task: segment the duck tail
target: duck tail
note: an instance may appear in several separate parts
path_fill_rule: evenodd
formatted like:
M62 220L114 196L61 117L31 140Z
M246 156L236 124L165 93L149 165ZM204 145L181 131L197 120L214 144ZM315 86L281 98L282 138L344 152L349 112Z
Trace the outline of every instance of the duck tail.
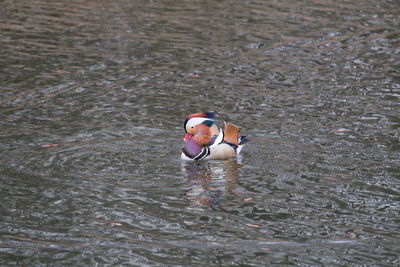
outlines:
M239 144L236 150L236 152L238 155L241 151L245 143L249 141L250 140L245 137L247 136L239 136L238 140L238 144Z
M243 145L249 141L249 139L245 136L239 136L238 140L238 144L241 145Z

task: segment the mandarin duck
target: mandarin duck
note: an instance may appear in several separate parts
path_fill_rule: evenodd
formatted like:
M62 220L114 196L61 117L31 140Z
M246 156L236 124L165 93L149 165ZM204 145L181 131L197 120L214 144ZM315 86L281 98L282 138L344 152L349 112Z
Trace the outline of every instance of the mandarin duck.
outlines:
M184 128L185 132L184 139L185 144L182 149L181 155L181 159L186 160L218 160L230 158L239 154L244 144L248 140L243 136L239 136L239 129L234 125L224 122L224 130L218 128L214 123L215 113L213 112L208 112L206 113L195 113L188 116L184 121Z

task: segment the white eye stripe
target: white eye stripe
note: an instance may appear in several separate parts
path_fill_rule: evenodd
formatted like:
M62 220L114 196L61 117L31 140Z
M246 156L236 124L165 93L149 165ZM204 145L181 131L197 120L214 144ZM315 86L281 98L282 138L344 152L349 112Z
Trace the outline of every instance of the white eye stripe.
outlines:
M192 118L187 122L186 127L187 129L195 126L196 125L200 124L207 120L212 120L208 118L196 117L195 118Z

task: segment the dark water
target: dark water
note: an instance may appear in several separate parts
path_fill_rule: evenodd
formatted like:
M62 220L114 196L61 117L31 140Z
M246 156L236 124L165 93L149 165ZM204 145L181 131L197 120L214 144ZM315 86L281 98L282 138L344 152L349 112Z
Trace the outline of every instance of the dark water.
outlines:
M322 1L318 0L248 1L88 1L2 0L0 4L0 119L0 265L99 266L109 265L230 266L290 265L303 266L400 266L400 252L400 5L398 1ZM238 159L190 164L181 162L179 156L183 133L182 120L192 112L217 111L219 123L226 120L238 125L251 140Z

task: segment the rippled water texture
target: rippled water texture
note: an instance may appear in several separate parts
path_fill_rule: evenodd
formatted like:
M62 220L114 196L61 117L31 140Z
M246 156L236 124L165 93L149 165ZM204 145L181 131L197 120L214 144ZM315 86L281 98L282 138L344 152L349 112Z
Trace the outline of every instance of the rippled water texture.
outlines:
M2 0L0 4L0 84L1 91L0 146L0 265L97 266L111 265L244 266L277 265L324 266L398 266L400 241L400 111L400 3L388 0L334 1L309 0L255 1L88 1ZM243 134L251 139L239 159L197 163L183 163L179 158L183 135L182 122L186 115L200 111L216 111L220 125L225 120L240 126Z

